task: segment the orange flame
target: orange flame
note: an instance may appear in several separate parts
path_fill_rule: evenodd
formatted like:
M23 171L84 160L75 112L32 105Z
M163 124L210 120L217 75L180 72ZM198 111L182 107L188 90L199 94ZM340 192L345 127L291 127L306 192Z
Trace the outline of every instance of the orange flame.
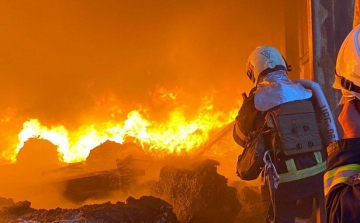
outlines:
M204 105L200 109L197 116L191 120L186 118L184 112L180 109L176 109L169 113L168 119L164 122L151 121L147 119L138 110L134 110L128 113L127 118L123 123L117 124L109 122L101 124L82 126L75 132L69 132L63 125L47 127L41 124L39 120L35 119L30 119L23 124L23 130L18 134L19 142L11 157L6 157L15 162L17 154L29 138L36 137L50 141L57 146L61 161L70 162L76 162L85 160L91 150L107 140L114 141L121 144L129 137L133 138L136 142L142 145L145 150L161 153L181 153L185 152L190 153L194 151L207 141L212 130L217 129L233 121L237 111L237 108L228 113L213 111L212 98L206 100Z

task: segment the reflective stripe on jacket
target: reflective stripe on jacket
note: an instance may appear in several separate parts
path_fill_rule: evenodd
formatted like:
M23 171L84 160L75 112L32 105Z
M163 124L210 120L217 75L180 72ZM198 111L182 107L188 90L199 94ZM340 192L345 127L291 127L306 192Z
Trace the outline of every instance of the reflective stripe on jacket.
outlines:
M233 131L233 135L235 142L241 146L242 147L244 147L248 138L249 133L255 130L260 128L263 124L265 120L265 113L259 111L255 109L254 102L254 95L252 92L256 89L254 88L251 92L249 96L244 100L236 118Z
M345 223L360 222L360 146L360 138L354 138L352 139L346 139L340 140L329 145L327 150L328 152L327 169L324 178L324 187L326 207L327 217L327 222L332 223Z
M326 167L326 161L323 161L322 155L320 151L318 151L313 153L317 162L317 165L306 168L299 170L297 170L294 160L295 159L292 159L285 161L285 163L287 167L288 172L286 173L280 174L280 183L282 183L294 181L303 179L312 176L316 175L325 171Z

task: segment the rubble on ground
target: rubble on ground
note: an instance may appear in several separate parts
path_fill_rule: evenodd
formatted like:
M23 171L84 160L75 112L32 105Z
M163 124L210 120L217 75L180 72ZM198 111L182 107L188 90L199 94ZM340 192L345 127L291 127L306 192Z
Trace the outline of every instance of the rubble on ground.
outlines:
M269 207L264 207L262 200L262 196L259 187L253 186L244 181L235 181L230 184L237 189L237 193L238 199L242 207L241 210L236 218L236 222L265 222L265 218L268 208Z
M46 168L40 168L36 164L33 172L38 175L31 174L28 178L36 176L45 183L26 186L27 193L41 195L41 201L52 202L47 208L57 207L59 203L55 198L49 198L49 193L56 193L61 199L65 198L78 206L83 205L86 200L93 203L98 202L103 204L86 205L76 209L33 209L30 202L26 201L15 203L11 200L0 199L0 223L5 222L29 223L42 222L71 223L94 222L179 222L177 219L184 223L193 222L203 223L222 222L263 222L261 212L262 206L259 189L239 180L228 187L228 179L218 173L219 162L214 160L204 160L204 156L218 159L227 166L221 173L230 176L234 171L229 163L230 157L234 157L233 151L225 153L221 159L217 153L211 154L214 148L220 151L224 146L216 146L223 142L218 140L210 144L211 149L206 149L196 156L188 157L175 155L154 159L133 143L126 143L122 145L108 140L92 150L86 161L70 164L51 162L46 164ZM3 172L8 173L16 167L17 172L28 170L27 165L33 164L28 160L23 159L21 165L15 164L3 167ZM130 196L139 196L150 193L155 197L143 197L136 199L129 197L126 202L109 203L101 203L110 200L115 201ZM19 175L15 180L30 182L35 181ZM45 207L38 204L38 200L33 199L33 204L37 207ZM20 183L14 184L14 181L9 181L9 185L21 185ZM180 164L182 168L171 166L176 163ZM44 146L49 147L46 142L40 141ZM30 142L34 144L39 139L35 139ZM199 160L203 160L196 164L190 164ZM146 170L146 180L142 179ZM32 199L28 195L25 199ZM2 196L12 197L4 194Z
M10 198L6 198L0 197L0 210L3 206L4 207L12 206L14 203L13 199Z
M47 210L41 209L37 210L30 207L31 203L27 201L18 202L11 206L0 209L0 223L36 222L47 223L57 223L61 222L74 223L105 223L122 222L133 223L137 222L152 223L179 223L172 209L171 205L161 199L150 196L144 196L138 199L130 197L126 200L126 203L120 202L113 204L109 202L101 204L86 205L76 209L65 209L59 208Z
M206 160L188 169L180 169L169 166L163 167L160 173L160 178L154 185L152 189L152 194L165 200L172 204L175 212L179 220L184 223L191 222L195 222L199 223L204 222L208 223L215 222L234 222L235 217L237 216L241 208L236 196L237 192L236 189L227 185L227 179L223 176L218 174L217 171L218 162L214 160Z
M69 201L79 205L83 204L86 200L107 199L111 197L114 193L121 193L125 196L130 196L129 189L138 187L138 178L145 175L145 168L141 165L146 161L144 153L136 144L132 143L119 144L111 141L106 141L92 150L86 161L75 163L58 165L51 168L39 168L32 174L37 176L35 183L30 185L27 190L33 191L33 194L40 194L44 188L49 188L49 192L53 188L59 188L58 193ZM29 145L47 145L45 146L39 146L39 149L35 149L32 146L30 150L24 150L24 153L19 153L19 156L26 158L25 151L28 156L33 153L38 155L37 151L42 151L42 149L47 148L48 144L53 145L49 142L41 139L30 139L24 144ZM19 171L19 176L13 180L21 182L25 175L26 168Z

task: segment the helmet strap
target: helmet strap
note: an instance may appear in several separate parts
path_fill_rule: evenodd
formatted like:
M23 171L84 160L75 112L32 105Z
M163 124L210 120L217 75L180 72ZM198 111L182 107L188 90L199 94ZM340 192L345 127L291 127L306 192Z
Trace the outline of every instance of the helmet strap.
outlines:
M345 90L352 91L358 93L360 93L360 87L354 84L352 81L348 80L345 78L341 76L336 73L335 74L335 82L336 82L342 86L342 88L347 89Z
M292 69L291 65L289 65L284 57L282 56L283 59L286 65L286 70L288 71L292 71Z

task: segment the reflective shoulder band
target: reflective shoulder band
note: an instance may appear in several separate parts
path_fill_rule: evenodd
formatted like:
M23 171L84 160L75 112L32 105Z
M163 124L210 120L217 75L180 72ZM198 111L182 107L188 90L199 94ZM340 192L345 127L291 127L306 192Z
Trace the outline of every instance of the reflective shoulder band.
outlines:
M292 173L288 173L280 174L280 183L290 182L293 181L303 179L308 177L313 176L322 172L325 171L326 167L326 161L315 166L297 171Z
M246 142L248 139L248 137L243 134L240 130L238 125L235 121L235 125L234 127L236 135L243 141Z
M333 187L338 184L346 182L348 178L360 172L360 165L358 164L351 164L343 166L331 170L325 173L324 178L324 188L325 196L328 194L332 187Z

